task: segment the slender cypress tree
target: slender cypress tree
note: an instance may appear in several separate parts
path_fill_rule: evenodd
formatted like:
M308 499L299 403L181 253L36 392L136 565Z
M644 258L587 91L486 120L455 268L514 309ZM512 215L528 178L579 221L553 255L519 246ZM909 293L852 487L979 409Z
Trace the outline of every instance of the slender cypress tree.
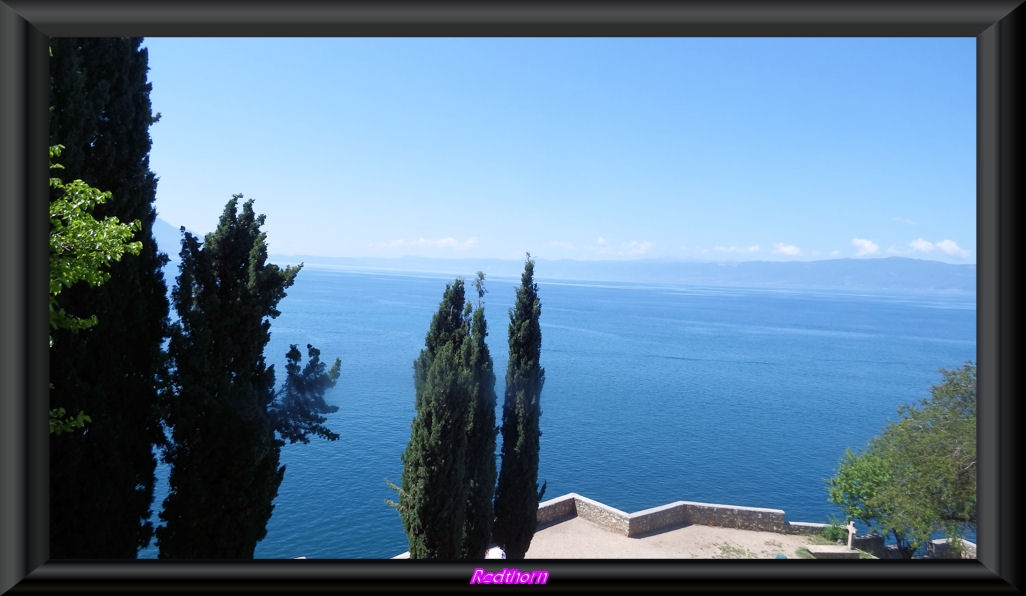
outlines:
M425 339L425 347L414 362L415 400L416 415L412 423L410 440L402 457L404 466L401 487L389 483L399 494L399 502L387 502L398 509L408 538L411 558L483 558L490 543L495 479L496 402L493 363L485 341L487 331L482 300L485 293L484 274L479 272L474 283L479 299L477 308L466 302L464 282L460 277L447 286Z
M110 264L110 279L101 286L76 285L60 293L58 306L72 316L96 316L97 324L82 331L55 330L50 354L51 408L85 413L91 420L84 428L50 437L50 555L54 558L132 558L151 541L153 529L150 520L156 465L153 446L164 440L158 409L159 378L166 367L162 345L167 336L168 298L162 270L167 256L158 252L152 233L156 178L149 169L150 125L158 119L151 112L147 79L148 57L140 38L55 38L51 39L50 85L51 98L50 145L64 145L60 160L64 180L79 180L110 193L110 198L93 212L98 220L112 215L122 222L140 221L140 229L131 240L141 242L141 250Z
M462 361L462 345L468 334L467 314L465 310L465 290L463 280L458 278L448 285L425 338L425 346L414 363L415 405L416 415L411 425L410 439L402 458L404 468L397 506L408 538L410 556L415 559L428 558L455 559L462 557L467 505L466 496L466 450L468 439L467 427L470 401Z
M465 342L465 348L470 386L470 409L468 425L467 468L467 507L463 557L470 559L483 558L490 544L494 514L493 502L497 472L495 458L497 428L495 414L497 400L495 390L495 377L492 359L486 342L487 328L484 312L483 297L486 292L484 285L484 273L478 271L474 286L478 293L478 304L472 315L471 326L471 341Z
M311 361L301 373L296 346L288 352L288 381L276 395L274 368L265 364L264 349L269 339L270 320L280 315L277 305L294 281L301 266L283 268L267 263L266 236L260 229L265 216L255 216L250 199L238 214L238 194L225 207L217 229L202 244L190 233L184 235L179 278L171 295L180 318L172 327L169 349L172 383L165 410L173 438L164 455L171 468L169 493L160 517L166 523L156 530L160 558L253 558L256 543L264 537L285 467L279 465L280 448L285 442L274 435L276 431L291 442L304 441L310 432L330 439L339 438L319 424L325 420L316 413L336 410L324 403L323 395L339 376L340 360L328 372L319 360L319 351L308 345Z
M493 530L496 541L510 559L522 559L528 550L537 525L537 507L544 493L544 484L540 491L537 484L540 443L540 396L544 380L544 369L540 366L541 334L539 321L541 306L538 296L538 287L533 278L534 262L528 253L520 286L516 292L516 301L510 312L509 333L509 352L502 422L502 456L495 501L495 525Z

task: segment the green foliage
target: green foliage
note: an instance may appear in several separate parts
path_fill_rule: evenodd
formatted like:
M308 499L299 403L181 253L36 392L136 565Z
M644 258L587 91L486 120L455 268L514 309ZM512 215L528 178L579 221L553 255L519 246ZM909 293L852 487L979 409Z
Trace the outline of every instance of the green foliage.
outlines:
M871 525L882 519L886 513L874 497L891 478L891 473L882 457L873 452L857 454L850 449L846 449L836 475L830 479L828 487L829 500L841 507L844 516L848 519L857 519Z
M340 371L340 359L328 370L317 349L308 345L309 363L301 368L299 350L293 345L287 356L287 379L283 388L276 393L273 366L266 365L263 353L269 338L270 319L279 316L278 303L293 284L301 266L282 268L266 262L266 236L261 230L265 217L254 213L252 199L239 206L242 195L236 195L227 203L216 230L206 236L202 246L195 236L184 232L178 283L171 294L180 320L172 326L169 353L172 366L170 390L166 396L165 412L173 436L163 458L171 465L170 491L160 516L166 524L156 530L161 558L252 558L257 541L262 540L285 469L279 463L283 440L307 442L309 433L335 440L339 436L325 428L320 414L337 410L324 402L324 393L336 384Z
M461 345L468 332L464 314L464 285L460 278L448 285L425 339L425 347L414 362L415 406L417 413L411 425L410 439L402 457L403 465L402 484L397 505L408 539L410 555L413 559L430 558L457 559L461 553L461 541L466 515L465 457L467 438L466 432L469 398L465 386L459 382L460 366L456 359Z
M110 199L110 194L91 187L80 179L66 184L58 177L51 177L48 183L57 196L49 205L50 223L49 246L49 320L51 332L48 343L52 349L54 342L52 330L62 329L76 331L94 326L98 321L96 315L84 317L70 315L58 302L58 297L64 289L83 283L93 286L98 286L109 280L109 264L120 259L124 253L138 254L141 249L141 242L131 240L134 233L140 229L139 221L124 225L112 215L98 221L93 215L94 208ZM49 433L59 435L83 428L92 419L81 410L75 416L66 417L66 408L52 408L50 412ZM50 168L56 170L64 168L53 161L60 156L63 145L56 145L49 148Z
M50 434L59 435L77 430L85 427L87 423L91 421L90 417L81 411L75 416L66 417L67 413L64 408L54 408L50 410L49 429Z
M835 476L827 480L829 500L840 506L849 517L863 521L875 531L893 535L904 557L908 558L936 532L944 532L951 542L957 542L976 521L976 365L970 362L958 370L941 370L944 382L931 388L931 397L916 404L899 408L899 421L891 422L860 454L847 450Z
M425 346L414 363L415 407L417 413L411 425L410 439L402 458L404 467L401 487L388 483L398 494L399 502L387 502L398 509L408 538L411 558L482 558L490 541L495 475L495 380L491 359L485 340L487 331L481 299L485 294L483 273L479 273L474 283L479 300L477 309L465 301L465 283L459 278L447 286L425 339Z
M156 178L149 168L151 108L147 78L147 53L140 38L112 37L50 38L49 85L50 108L49 146L62 145L60 178L81 183L57 184L50 191L53 250L65 256L76 253L75 246L85 249L84 259L65 267L58 256L52 282L62 288L51 307L59 326L50 330L52 342L49 353L50 409L89 414L88 426L49 436L49 553L52 558L132 558L152 540L152 510L156 460L153 447L165 441L157 395L166 370L164 343L167 337L168 297L162 268L168 259L158 250L152 235ZM105 230L88 231L75 221L75 211L88 211L95 221L110 224ZM133 227L128 247L119 260L105 250L130 237L114 221ZM65 323L93 322L81 331L60 326L61 317ZM103 198L87 207L98 192ZM65 415L60 420L85 420Z
M848 535L847 531L839 522L833 521L820 532L818 536L828 543L836 543L840 541L846 542Z
M484 313L483 298L487 291L484 286L485 274L479 271L473 284L478 294L478 307L472 312L470 340L464 342L462 359L467 370L470 405L467 428L468 442L466 456L467 464L467 509L461 557L471 559L483 558L490 545L494 513L493 501L497 473L495 459L497 429L495 415L497 401L493 363L486 341L487 327Z
M49 184L58 196L50 202L49 315L51 330L60 329L78 330L90 327L97 323L96 315L82 317L70 315L59 304L57 298L63 290L79 283L98 286L110 279L109 267L112 262L119 261L124 253L138 255L143 243L130 240L141 227L137 220L125 225L112 215L97 220L93 214L95 208L110 199L111 193L98 190L78 179L66 184L58 177L50 177ZM50 146L51 169L64 169L61 165L52 161L60 156L63 145ZM49 340L52 348L54 339L52 333Z
M496 519L494 529L495 539L510 559L522 559L528 550L536 528L537 508L545 489L544 483L540 490L537 481L540 445L540 396L544 381L544 369L540 366L541 334L539 319L541 310L537 284L533 281L534 262L528 253L514 306L510 309L508 335L509 349L502 423L502 461L496 490L495 507Z

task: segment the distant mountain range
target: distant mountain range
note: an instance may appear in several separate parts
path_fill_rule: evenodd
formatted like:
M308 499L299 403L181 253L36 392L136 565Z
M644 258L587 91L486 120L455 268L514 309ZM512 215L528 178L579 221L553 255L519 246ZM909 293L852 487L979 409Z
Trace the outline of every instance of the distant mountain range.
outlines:
M535 275L538 280L585 281L787 288L925 290L974 292L976 288L976 266L896 257L887 258L776 262L758 261L737 262L635 261L589 261L536 259ZM523 269L523 261L484 259L438 259L418 258L384 259L331 258L312 256L278 256L279 261L290 263L304 262L307 267L332 268L343 270L376 270L428 274L460 275L468 278L480 270L490 277L518 279Z
M728 262L705 262L654 260L608 261L552 260L536 259L535 273L537 281L595 281L722 286L872 290L923 290L976 292L976 264L951 264L935 261L896 257L876 258L776 262L764 261ZM351 271L376 271L470 277L483 270L489 277L518 279L523 270L523 260L475 259L437 259L413 257L393 258L355 258L302 255L270 255L270 261L283 265L303 262L307 267L326 268ZM181 236L179 229L158 218L154 226L154 236L161 250L167 253L171 260L168 278L172 280L177 270Z

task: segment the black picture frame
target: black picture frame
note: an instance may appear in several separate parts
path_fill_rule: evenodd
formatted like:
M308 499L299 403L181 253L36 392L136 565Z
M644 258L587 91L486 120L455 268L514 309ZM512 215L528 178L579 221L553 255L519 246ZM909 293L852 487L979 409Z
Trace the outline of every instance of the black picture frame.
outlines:
M977 297L979 425L979 492L978 559L971 561L532 561L532 568L550 570L548 589L600 591L716 591L865 592L876 589L934 592L1018 591L1020 521L1018 484L1019 308L1017 236L1022 138L1020 125L1023 9L1020 1L776 1L535 3L531 2L285 2L69 0L0 0L0 272L0 449L0 592L89 591L116 592L163 591L325 592L349 590L450 590L466 588L475 564L391 560L190 562L176 561L50 561L48 554L47 316L44 308L47 283L47 38L62 36L517 36L957 36L977 39Z

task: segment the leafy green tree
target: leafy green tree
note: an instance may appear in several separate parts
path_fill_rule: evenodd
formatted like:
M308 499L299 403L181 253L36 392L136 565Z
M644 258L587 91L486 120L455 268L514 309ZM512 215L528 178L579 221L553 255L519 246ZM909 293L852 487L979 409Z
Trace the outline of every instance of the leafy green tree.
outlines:
M171 385L166 398L166 419L173 435L163 458L171 466L170 491L160 515L165 524L156 530L160 558L252 558L257 542L263 538L285 467L278 464L283 440L307 442L310 433L333 441L339 437L322 425L325 419L320 414L337 410L324 402L324 393L334 385L340 373L340 359L328 371L315 348L308 346L309 362L304 369L300 364L300 353L294 344L287 355L287 378L283 388L276 393L274 368L265 363L264 350L269 338L270 320L281 314L276 306L293 284L301 266L283 268L267 263L266 236L260 229L265 217L254 213L252 199L239 207L237 194L227 203L216 230L202 242L188 232L184 233L179 277L171 295L180 319L172 326L170 343Z
M133 233L139 230L139 221L125 224L110 216L98 221L93 215L94 208L110 199L110 194L91 187L81 180L65 183L58 177L50 177L49 185L58 194L50 204L49 267L49 319L51 332L57 329L77 330L89 328L97 323L97 316L82 317L69 315L59 304L57 299L63 290L82 282L94 287L104 284L109 278L109 264L121 259L124 254L139 254L141 242L131 240ZM50 434L60 434L82 428L92 419L82 411L70 418L63 407L50 410ZM64 169L61 165L52 161L59 156L63 146L56 145L50 148L50 169ZM48 342L53 347L52 332Z
M857 453L847 448L835 476L829 480L830 501L841 506L846 519L856 519L874 527L885 518L886 512L875 500L875 496L890 479L890 474L885 462L878 454L869 452Z
M516 301L509 314L510 320L508 333L509 351L502 419L502 458L496 491L494 536L497 542L511 559L522 559L528 550L537 526L537 507L544 493L545 485L539 490L537 483L540 445L540 396L544 382L544 370L540 365L541 342L540 316L541 308L537 285L534 281L534 262L528 253L520 286L516 291Z
M50 146L64 145L60 157L65 180L81 180L85 185L106 191L110 195L91 209L96 221L139 222L131 241L140 247L106 263L107 281L97 286L86 280L62 288L53 307L65 322L97 321L86 329L59 326L51 330L50 369L50 407L55 411L88 413L89 425L50 436L50 555L54 558L133 558L152 538L151 510L156 466L154 447L165 440L158 405L158 393L165 364L164 342L167 336L168 298L162 269L167 257L159 252L152 236L156 178L149 168L149 126L157 120L150 110L147 55L140 38L56 38L51 39L50 82ZM56 186L49 193L58 212L68 189ZM105 236L100 245L115 241L113 236Z
M943 382L930 388L931 397L916 404L899 407L899 421L892 422L860 453L846 452L835 476L827 480L829 500L840 506L849 518L861 520L875 531L892 535L903 557L911 558L918 548L936 533L944 533L954 545L976 524L976 365L967 361L960 370L941 370Z
M96 287L110 279L109 267L112 262L119 261L124 253L139 254L142 243L131 239L140 226L138 220L125 225L112 215L98 221L93 215L94 208L110 199L110 193L93 188L80 179L65 184L59 177L50 177L49 185L60 194L50 204L50 256L49 260L50 280L49 318L51 330L60 329L80 330L97 324L97 316L82 317L69 315L59 304L57 298L63 290L81 282ZM50 148L51 169L64 169L59 163L53 163L63 147L58 145ZM51 334L49 346L53 347L53 338Z
M486 341L487 327L484 313L483 298L486 292L484 284L485 274L479 271L473 283L478 295L478 303L472 314L470 340L464 342L465 360L469 375L470 409L468 422L467 469L467 507L462 558L475 559L483 558L490 545L494 513L493 502L497 472L495 458L497 428L495 414L497 399L495 391L495 377L493 363Z

